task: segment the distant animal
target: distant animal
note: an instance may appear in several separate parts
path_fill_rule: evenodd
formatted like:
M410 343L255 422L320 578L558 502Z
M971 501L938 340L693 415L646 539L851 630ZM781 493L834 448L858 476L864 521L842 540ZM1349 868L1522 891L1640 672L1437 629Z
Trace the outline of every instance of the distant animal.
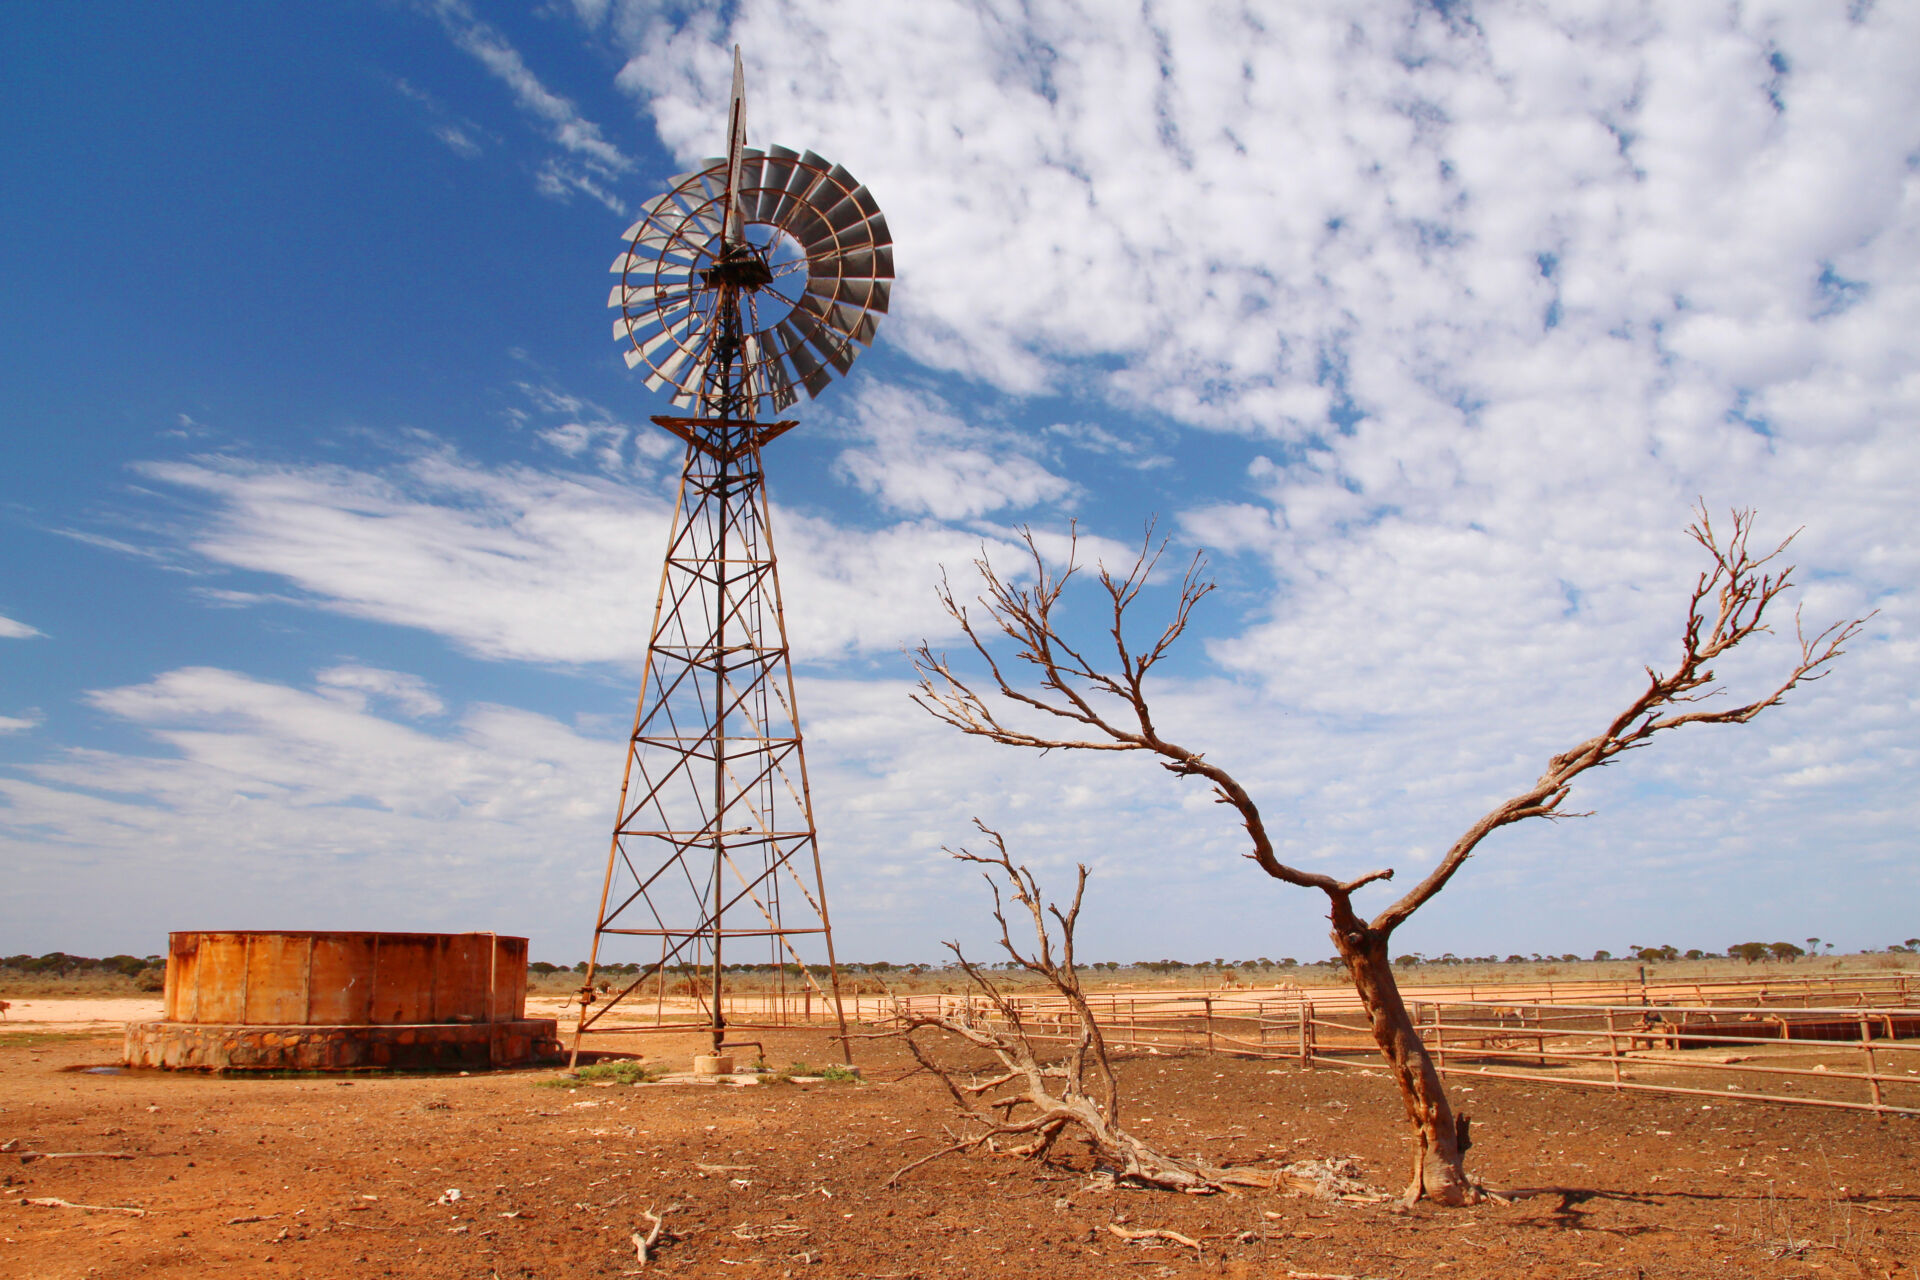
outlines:
M9 1002L0 999L0 1018L4 1018L11 1006Z

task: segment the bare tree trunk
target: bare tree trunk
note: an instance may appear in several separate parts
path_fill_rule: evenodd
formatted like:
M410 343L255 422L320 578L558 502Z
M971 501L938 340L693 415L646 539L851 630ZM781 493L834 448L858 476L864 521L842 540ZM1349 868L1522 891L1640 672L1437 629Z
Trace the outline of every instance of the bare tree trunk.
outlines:
M1389 935L1370 930L1343 904L1336 904L1333 938L1367 1013L1375 1043L1394 1073L1417 1144L1413 1176L1405 1197L1409 1205L1422 1198L1453 1206L1475 1203L1481 1195L1465 1173L1465 1117L1455 1117L1433 1060L1416 1028L1399 991L1388 958Z

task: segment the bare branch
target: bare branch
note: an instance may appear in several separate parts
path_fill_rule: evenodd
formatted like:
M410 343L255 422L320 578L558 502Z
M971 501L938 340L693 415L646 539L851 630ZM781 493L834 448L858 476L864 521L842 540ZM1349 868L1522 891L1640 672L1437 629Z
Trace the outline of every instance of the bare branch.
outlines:
M1559 808L1577 777L1649 742L1657 734L1691 725L1745 723L1777 704L1798 685L1820 679L1878 610L1848 621L1834 623L1807 637L1797 608L1794 622L1798 656L1790 671L1764 694L1740 705L1709 709L1698 705L1725 693L1709 664L1756 635L1771 631L1767 613L1792 583L1793 565L1770 572L1766 568L1785 552L1797 531L1763 555L1749 549L1754 517L1750 510L1734 511L1731 531L1722 542L1702 503L1688 533L1707 553L1711 562L1691 591L1678 662L1668 674L1648 668L1646 686L1599 734L1550 759L1541 777L1527 790L1496 806L1460 836L1432 872L1397 902L1376 916L1367 927L1380 933L1389 933L1443 888L1487 835L1503 826L1535 817L1560 818Z
M1223 768L1158 733L1144 687L1148 674L1186 630L1195 606L1216 588L1205 575L1205 555L1196 553L1185 571L1173 612L1150 647L1136 653L1125 639L1126 616L1169 545L1149 524L1140 551L1124 575L1101 568L1098 578L1109 597L1118 674L1100 673L1062 636L1053 619L1054 608L1077 569L1077 529L1073 535L1065 570L1050 570L1030 528L1021 531L1036 584L1029 589L1010 584L983 554L974 562L985 587L977 602L1000 634L1015 641L1018 660L1033 672L1033 687L1021 687L993 656L969 613L943 575L937 597L987 669L991 688L977 689L953 671L945 655L936 655L924 641L912 654L920 685L913 700L935 717L965 733L1004 744L1039 750L1149 751L1160 757L1164 768L1181 777L1200 776L1213 784L1218 799L1236 808L1252 845L1251 857L1272 877L1303 887L1338 893L1342 883L1330 876L1294 868L1279 860L1259 809L1245 788ZM1009 725L994 708L994 698L1080 726L1080 735L1054 737ZM1089 695L1096 691L1120 701L1124 710L1111 716L1095 708Z
M1084 996L1074 964L1074 936L1087 882L1087 868L1080 866L1072 903L1065 911L1045 901L1032 871L1012 860L1000 835L977 820L975 824L993 846L990 853L948 850L953 857L982 866L993 893L993 917L1000 927L1000 943L1015 963L1043 979L1064 1004L1074 1041L1059 1061L1044 1062L1020 1010L953 944L948 944L969 977L985 992L996 1017L983 1023L968 1009L942 1007L938 1014L911 1010L900 1015L901 1035L918 1063L941 1079L958 1109L976 1131L896 1171L889 1185L930 1160L1006 1138L1019 1139L1011 1154L1045 1159L1059 1138L1071 1130L1087 1142L1097 1161L1123 1182L1191 1192L1205 1192L1231 1185L1271 1186L1273 1175L1254 1171L1219 1169L1198 1158L1186 1160L1160 1154L1120 1126L1120 1098L1103 1035ZM990 1054L1002 1068L987 1080L960 1081L958 1069L942 1064L917 1037L919 1032L939 1032ZM1006 915L1002 887L1010 899L1026 909L1034 932L1031 945L1016 944Z

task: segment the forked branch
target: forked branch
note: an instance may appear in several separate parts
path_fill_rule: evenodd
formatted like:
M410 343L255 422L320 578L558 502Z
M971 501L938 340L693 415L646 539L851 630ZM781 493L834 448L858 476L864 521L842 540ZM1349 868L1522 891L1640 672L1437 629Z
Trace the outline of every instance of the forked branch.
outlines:
M1042 750L1148 751L1160 757L1162 765L1178 777L1199 776L1212 784L1217 800L1237 810L1253 847L1249 856L1273 877L1299 886L1348 893L1371 880L1392 878L1391 870L1376 871L1350 882L1292 867L1278 859L1259 809L1241 783L1202 755L1160 735L1144 688L1149 674L1188 627L1193 610L1216 586L1204 576L1205 556L1197 552L1185 569L1171 613L1151 642L1136 648L1127 638L1126 618L1167 549L1167 539L1156 541L1150 524L1140 551L1123 575L1099 565L1097 578L1108 597L1114 668L1102 671L1063 636L1054 614L1067 584L1079 570L1077 530L1071 535L1065 569L1055 572L1040 551L1031 529L1022 529L1034 584L1026 587L1004 575L983 555L974 561L984 588L975 601L986 619L980 623L943 576L938 598L987 671L983 689L955 673L947 657L923 642L913 654L920 687L913 700L937 718L963 732L1004 744ZM1013 724L995 701L1066 722L1070 729L1059 737ZM987 643L994 632L1015 642L1013 661L1030 670L1032 685L1015 680Z
M1104 1037L1083 993L1074 959L1074 939L1087 879L1086 867L1080 866L1072 903L1065 911L1045 902L1032 871L1012 861L1000 834L975 821L992 846L992 854L948 850L956 858L981 865L992 892L1000 945L1017 966L1042 979L1063 1005L1058 1032L1070 1041L1065 1051L1052 1059L1044 1058L1028 1014L954 944L947 944L970 981L985 995L989 1015L983 1020L959 1009L903 1014L901 1034L918 1063L941 1080L971 1128L966 1135L897 1171L889 1186L925 1163L951 1153L1009 1142L1006 1154L1046 1160L1060 1138L1072 1132L1085 1141L1098 1165L1120 1182L1200 1194L1232 1185L1272 1186L1273 1173L1218 1168L1202 1160L1166 1157L1126 1131L1120 1124L1120 1096ZM984 1079L940 1058L922 1032L937 1032L991 1056L999 1066ZM1008 897L1024 909L1033 934L1030 945L1016 944L1006 911Z
M1768 614L1791 584L1795 565L1769 569L1789 547L1796 532L1762 555L1752 550L1753 512L1733 511L1731 530L1721 536L1702 504L1688 535L1708 553L1710 566L1698 575L1689 599L1678 661L1666 674L1646 667L1647 682L1640 692L1596 735L1551 758L1544 772L1531 787L1490 810L1455 842L1432 872L1367 925L1375 934L1388 934L1443 888L1487 835L1503 826L1534 817L1563 817L1560 808L1577 777L1647 743L1657 734L1695 724L1744 724L1778 703L1795 687L1822 678L1876 611L1807 635L1798 608L1793 617L1798 656L1783 678L1753 699L1733 706L1708 706L1727 692L1710 665L1753 636L1772 631Z

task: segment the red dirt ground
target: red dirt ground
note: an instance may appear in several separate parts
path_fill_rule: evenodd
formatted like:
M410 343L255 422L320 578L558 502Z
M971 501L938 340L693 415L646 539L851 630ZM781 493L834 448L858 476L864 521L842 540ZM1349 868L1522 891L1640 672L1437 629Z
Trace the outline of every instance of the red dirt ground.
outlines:
M1080 1169L1037 1167L987 1155L946 1157L886 1190L891 1173L944 1138L946 1096L889 1041L861 1042L864 1084L539 1088L554 1069L462 1077L250 1078L84 1071L118 1061L118 1037L41 1038L0 1037L0 1213L0 1274L9 1277L453 1277L506 1280L634 1275L896 1280L975 1276L1588 1278L1831 1277L1920 1280L1920 1126L1912 1119L1483 1082L1453 1085L1456 1104L1476 1115L1470 1169L1496 1186L1556 1190L1466 1211L1327 1202L1264 1192L1208 1197L1094 1188ZM1408 1153L1396 1096L1386 1076L1192 1055L1131 1058L1122 1065L1131 1125L1170 1148L1235 1161L1351 1156L1383 1191L1405 1183ZM831 1059L818 1035L766 1035L772 1062ZM647 1208L664 1215L668 1235L643 1273L630 1240ZM1122 1242L1107 1224L1179 1230L1202 1246ZM681 1066L699 1041L637 1037L625 1043ZM133 1159L19 1159L26 1152L127 1151ZM144 1209L145 1216L29 1204L44 1199Z

